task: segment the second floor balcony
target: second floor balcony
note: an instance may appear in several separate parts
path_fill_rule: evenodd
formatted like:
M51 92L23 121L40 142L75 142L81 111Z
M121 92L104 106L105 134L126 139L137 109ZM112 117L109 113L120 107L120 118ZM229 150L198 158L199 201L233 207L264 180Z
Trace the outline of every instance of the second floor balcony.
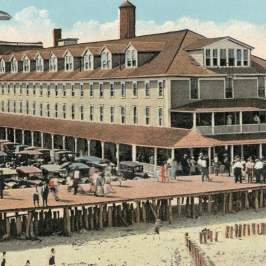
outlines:
M171 117L171 127L188 128L195 128L204 135L214 135L233 134L266 132L266 101L257 99L244 99L240 100L233 100L229 101L231 106L222 106L218 99L216 102L217 107L209 106L209 101L200 104L204 105L192 110L182 108L177 110L172 110ZM236 104L240 102L240 106Z

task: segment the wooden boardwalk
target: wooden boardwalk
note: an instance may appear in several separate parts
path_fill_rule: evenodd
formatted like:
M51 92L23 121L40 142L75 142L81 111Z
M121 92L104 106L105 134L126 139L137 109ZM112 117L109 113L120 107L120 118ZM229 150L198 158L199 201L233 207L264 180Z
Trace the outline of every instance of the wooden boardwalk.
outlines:
M163 199L182 197L194 197L220 193L235 192L266 189L266 184L250 184L246 183L240 184L239 183L235 184L232 177L223 176L213 177L211 182L206 182L202 183L199 176L180 177L177 181L171 181L168 183L161 183L153 179L149 180L129 181L125 181L121 187L115 182L113 183L114 193L104 197L96 197L92 195L80 194L74 195L66 190L66 186L61 186L59 194L60 201L55 201L51 192L49 195L48 204L50 209L59 208L63 208L69 206L73 207L80 206L87 206L101 204L109 204L142 200ZM32 195L34 189L19 189L15 190L5 190L4 199L0 199L0 212L25 211L29 210L33 208Z

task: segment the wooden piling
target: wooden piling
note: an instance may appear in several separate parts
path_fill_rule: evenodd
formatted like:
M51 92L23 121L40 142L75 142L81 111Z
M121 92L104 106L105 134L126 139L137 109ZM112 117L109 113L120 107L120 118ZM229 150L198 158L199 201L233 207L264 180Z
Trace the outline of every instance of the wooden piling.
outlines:
M263 208L264 206L264 190L260 190L259 204L259 208Z
M32 219L32 211L29 211L28 213L26 225L26 239L30 239L31 237L30 230Z
M250 205L249 207L249 204L248 191L245 191L245 208L248 209L249 209Z
M212 196L210 195L208 195L208 214L211 214L212 208Z
M258 190L257 190L253 193L255 193L254 198L254 207L256 211L258 210L259 206L258 194Z
M169 224L172 224L173 222L173 213L172 208L171 199L168 199L168 218Z
M181 199L179 196L177 199L177 213L178 217L181 217L182 206L181 203Z
M232 205L233 207L232 203L233 199L233 194L231 193L229 193L228 202L228 212L232 212Z
M69 212L69 208L64 208L64 235L66 236L70 236L71 234L71 222Z
M108 226L111 227L113 226L113 222L112 218L113 214L112 216L113 208L112 206L108 206Z
M16 214L16 236L19 237L21 236L22 232L22 223L21 218L17 212Z

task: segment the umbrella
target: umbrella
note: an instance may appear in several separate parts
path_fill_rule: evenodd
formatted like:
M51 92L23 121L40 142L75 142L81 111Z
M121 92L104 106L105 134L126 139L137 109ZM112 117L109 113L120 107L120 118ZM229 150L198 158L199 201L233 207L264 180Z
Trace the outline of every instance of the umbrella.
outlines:
M71 163L68 167L69 170L88 170L91 168L85 164L81 163Z

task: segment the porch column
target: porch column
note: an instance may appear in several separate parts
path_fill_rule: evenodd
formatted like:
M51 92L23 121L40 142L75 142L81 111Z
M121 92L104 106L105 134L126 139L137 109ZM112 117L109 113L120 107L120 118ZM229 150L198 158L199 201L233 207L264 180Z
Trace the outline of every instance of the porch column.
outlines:
M74 151L76 155L78 152L78 138L75 138L74 141Z
M32 130L31 135L31 145L33 148L34 144L34 132Z
M263 158L263 148L262 144L259 144L259 158Z
M26 131L22 130L22 145L25 145L25 132Z
M211 164L211 158L212 160L211 151L211 147L208 147L208 155L209 163L209 167Z
M8 140L8 128L5 128L5 139Z
M245 146L241 145L241 158L244 157L244 147Z
M196 124L196 112L193 112L193 129L196 129L197 125Z
M101 150L102 154L101 152L102 157L101 155L102 159L104 159L104 143L102 140L101 145Z
M240 112L239 115L240 131L241 134L243 131L243 112Z
M193 150L193 148L190 148L190 157L192 157L194 155Z
M40 133L41 143L41 148L44 148L44 133L42 132Z
M91 155L91 151L90 147L91 141L89 140L87 140L87 155L90 156Z
M16 142L16 129L13 129L14 141L15 144Z
M55 149L54 140L54 134L51 134L51 147L53 151Z
M132 161L135 162L137 161L137 149L136 145L132 145Z
M173 149L175 148L171 149L171 160L174 160L175 158L175 149Z
M158 151L158 149L156 148L154 148L154 176L156 174L157 166Z
M213 136L215 133L215 114L213 111L211 114L211 120L212 134Z
M116 144L116 155L117 165L117 169L119 169L120 159L120 145L118 144Z
M62 149L65 150L66 148L66 137L64 136L62 136Z
M234 147L235 146L231 145L231 165L233 163L234 157Z

